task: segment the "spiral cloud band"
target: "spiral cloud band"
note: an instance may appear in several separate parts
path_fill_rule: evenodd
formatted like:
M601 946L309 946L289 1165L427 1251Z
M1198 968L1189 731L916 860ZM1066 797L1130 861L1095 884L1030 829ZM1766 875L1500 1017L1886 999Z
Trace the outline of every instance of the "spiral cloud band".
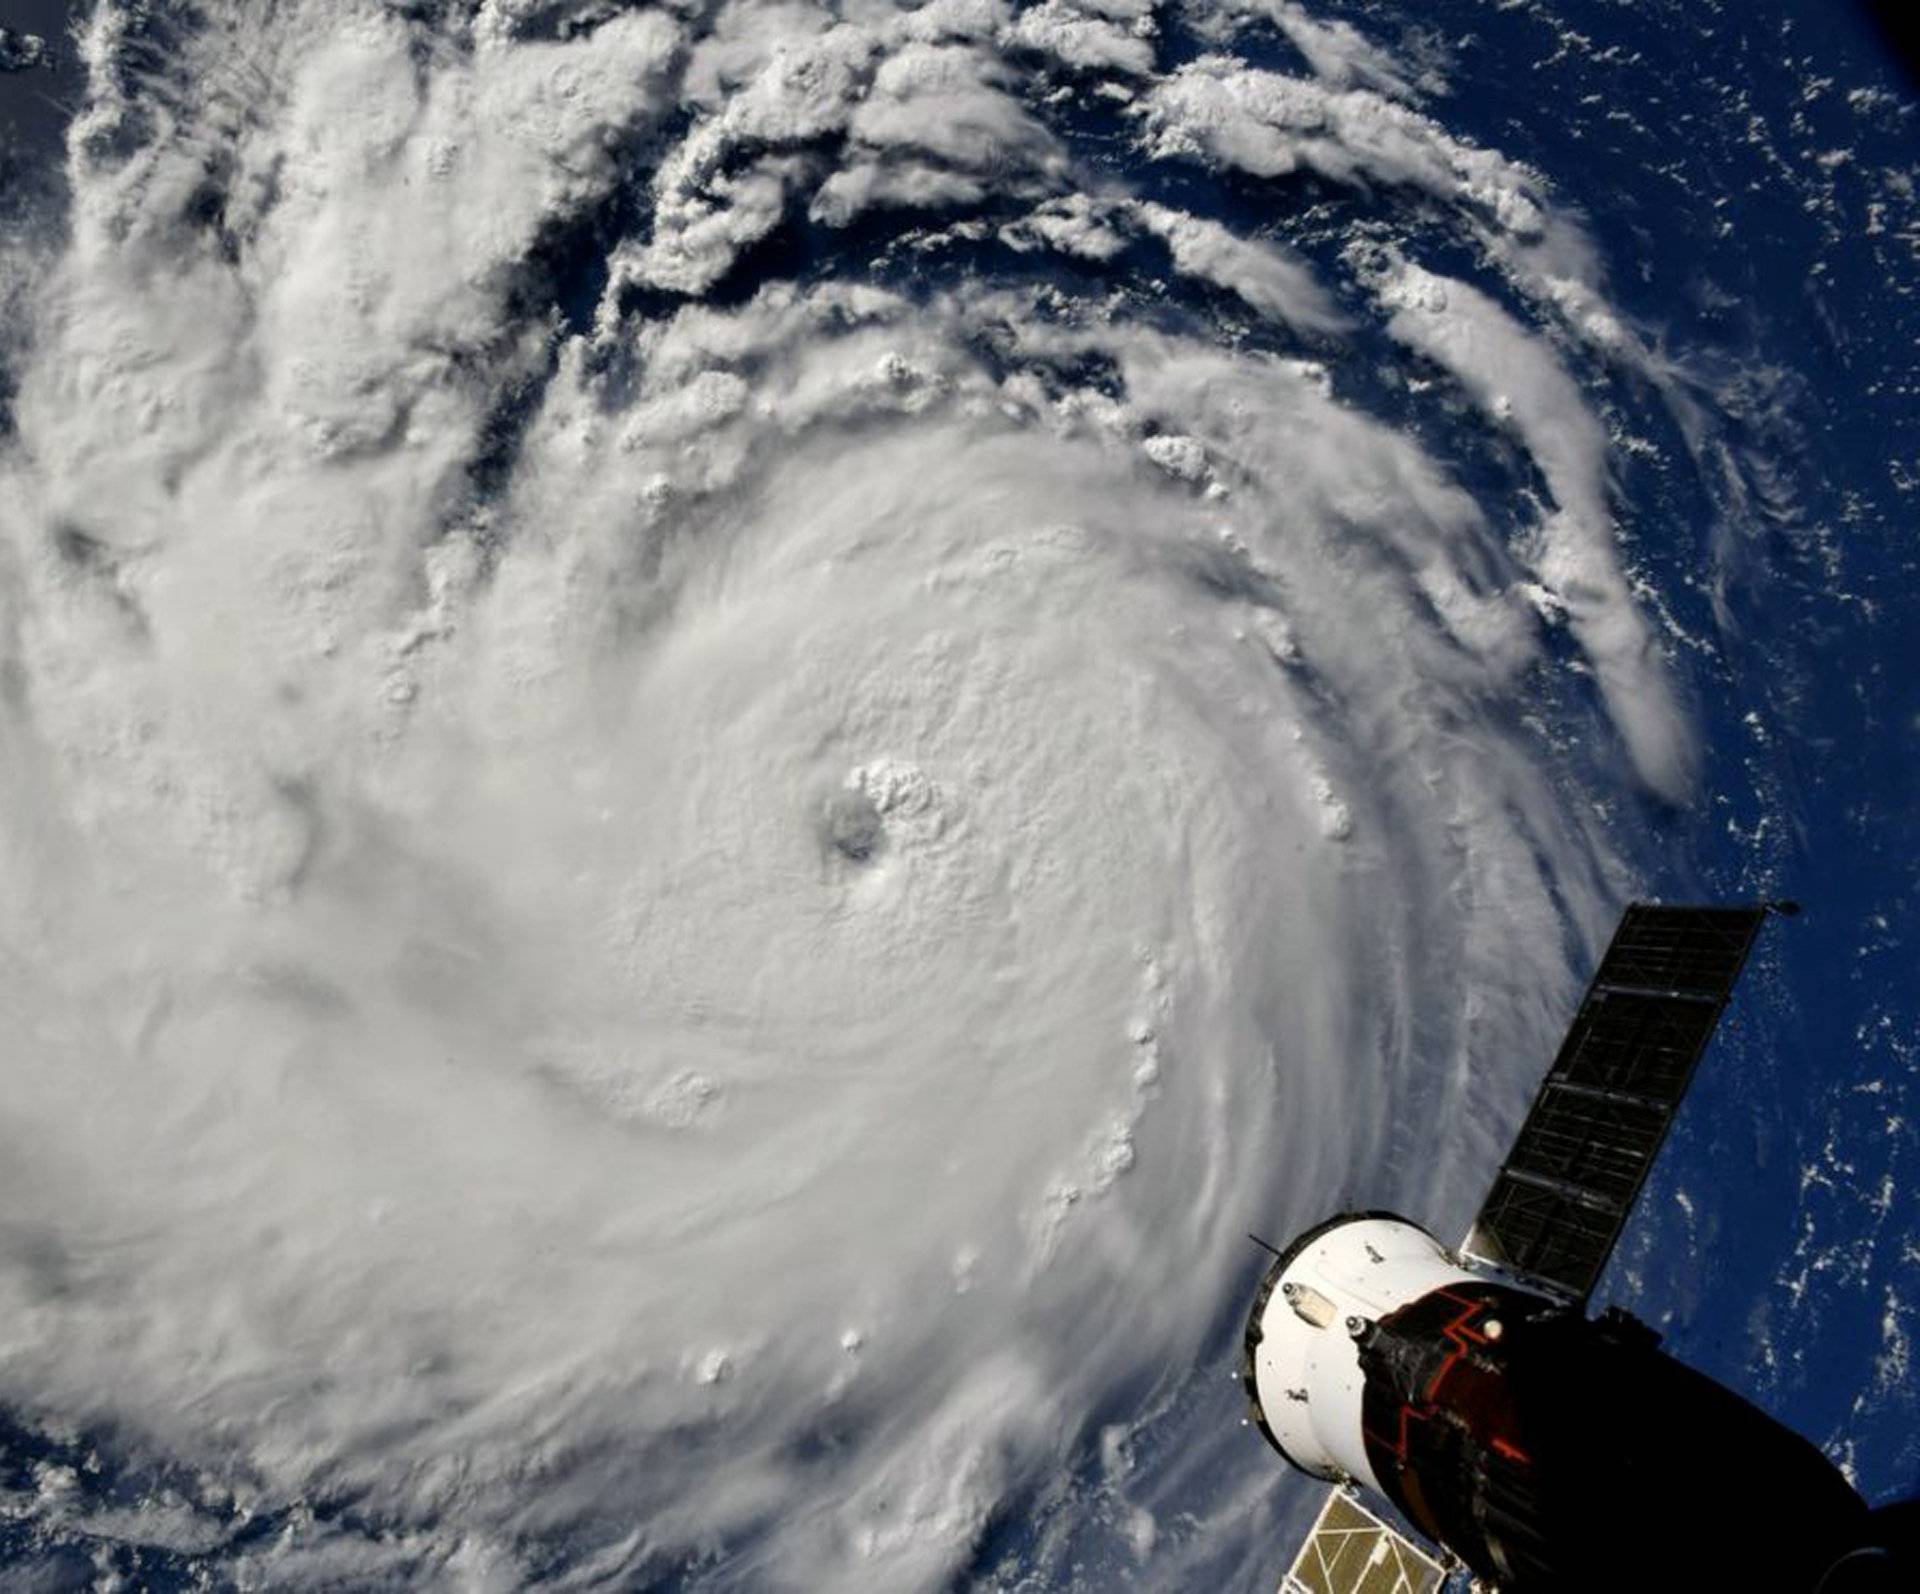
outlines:
M1620 543L1604 385L1667 381L1545 177L1444 129L1444 65L1283 1L1219 8L1127 0L745 5L212 3L180 15L108 1L88 21L63 228L8 243L10 430L0 448L0 1071L0 1402L48 1447L32 1489L7 1496L48 1557L214 1558L262 1586L925 1588L970 1574L1179 1587L1202 1565L1264 1569L1260 1502L1275 1484L1226 1375L1254 1226L1282 1233L1355 1200L1459 1221L1627 875L1608 804L1689 798L1696 760L1682 692Z

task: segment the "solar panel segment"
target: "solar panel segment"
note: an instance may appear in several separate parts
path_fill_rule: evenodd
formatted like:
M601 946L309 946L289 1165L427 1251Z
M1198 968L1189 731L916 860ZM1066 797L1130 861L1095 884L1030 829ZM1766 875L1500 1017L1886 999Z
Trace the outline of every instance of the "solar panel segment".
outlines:
M1436 1594L1445 1578L1443 1566L1344 1491L1334 1491L1329 1496L1292 1567L1282 1581L1280 1594Z
M1465 1243L1468 1254L1576 1301L1584 1301L1602 1272L1747 958L1768 907L1674 907L1634 903L1627 910Z

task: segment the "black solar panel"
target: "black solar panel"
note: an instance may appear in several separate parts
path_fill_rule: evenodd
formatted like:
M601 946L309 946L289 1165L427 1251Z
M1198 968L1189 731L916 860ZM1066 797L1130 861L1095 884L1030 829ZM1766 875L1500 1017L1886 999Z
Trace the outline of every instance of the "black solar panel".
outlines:
M1767 907L1703 908L1633 904L1627 911L1468 1238L1469 1252L1576 1299L1585 1300L1606 1263L1767 914Z

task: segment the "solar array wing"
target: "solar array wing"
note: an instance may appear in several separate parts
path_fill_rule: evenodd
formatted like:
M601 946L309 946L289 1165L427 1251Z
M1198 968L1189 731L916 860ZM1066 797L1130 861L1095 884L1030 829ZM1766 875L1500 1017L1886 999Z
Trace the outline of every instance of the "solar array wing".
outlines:
M1295 1562L1281 1582L1280 1594L1436 1594L1445 1578L1443 1566L1344 1491L1334 1491L1329 1496Z
M1569 1031L1463 1247L1472 1256L1583 1302L1604 1268L1739 975L1768 907L1673 907L1635 903L1627 909Z

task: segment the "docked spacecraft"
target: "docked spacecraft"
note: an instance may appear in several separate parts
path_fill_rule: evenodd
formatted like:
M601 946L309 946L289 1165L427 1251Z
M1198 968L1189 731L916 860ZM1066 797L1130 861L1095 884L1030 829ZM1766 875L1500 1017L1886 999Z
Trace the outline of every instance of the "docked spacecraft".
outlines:
M1243 1379L1258 1429L1287 1462L1336 1486L1282 1587L1286 1594L1373 1590L1426 1594L1451 1580L1504 1591L1723 1588L1847 1594L1920 1589L1918 1503L1873 1512L1825 1454L1744 1399L1663 1352L1657 1333L1616 1307L1589 1315L1589 1300L1762 925L1783 903L1733 907L1630 906L1466 1240L1452 1249L1408 1219L1382 1211L1341 1213L1277 1250L1254 1299L1244 1339ZM1385 1499L1432 1549L1401 1532L1366 1497Z

